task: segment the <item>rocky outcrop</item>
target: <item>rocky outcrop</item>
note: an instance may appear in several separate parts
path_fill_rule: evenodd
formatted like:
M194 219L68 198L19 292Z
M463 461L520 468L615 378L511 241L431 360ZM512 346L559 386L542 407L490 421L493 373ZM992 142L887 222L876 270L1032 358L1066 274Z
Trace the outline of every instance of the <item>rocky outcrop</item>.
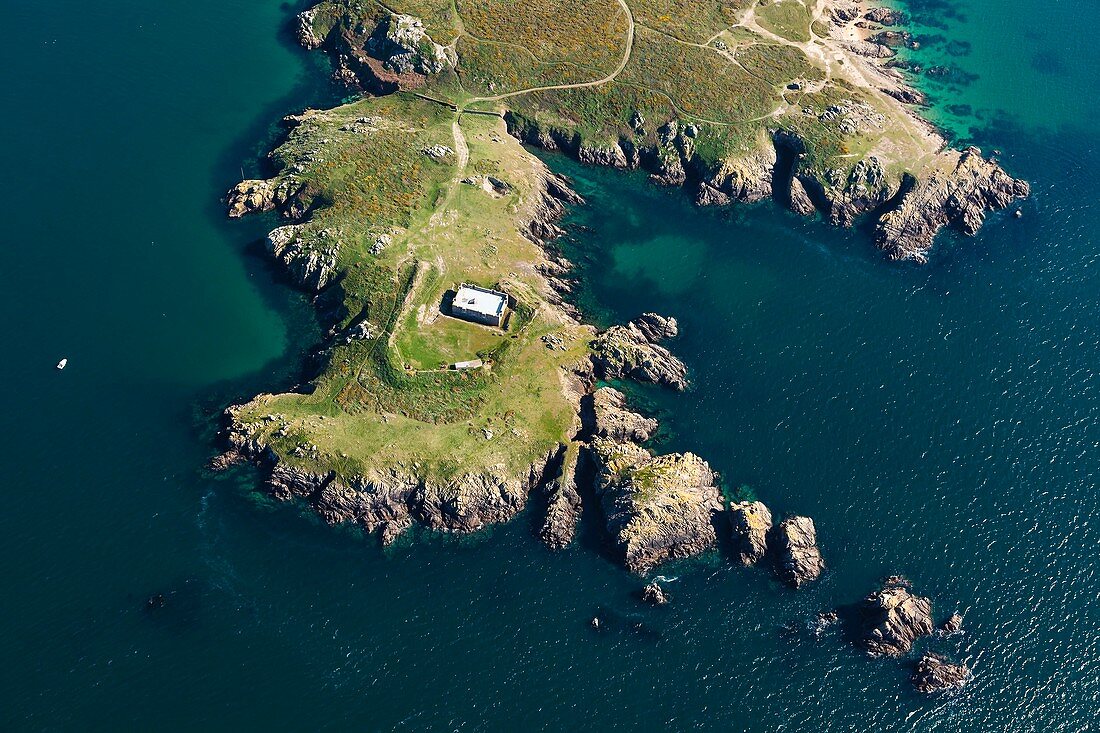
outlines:
M537 244L544 245L561 235L563 231L558 224L565 212L568 205L579 205L584 203L584 199L574 191L565 177L542 168L542 182L539 193L519 223L520 231L529 239Z
M641 592L640 599L645 603L653 605L664 605L668 603L670 599L666 592L658 582L655 580L645 586Z
M772 515L769 509L760 501L750 502L745 501L732 505L729 510L729 516L732 534L732 548L736 558L742 565L752 565L763 559L767 551L767 539L773 525Z
M768 546L773 556L773 564L776 575L784 582L796 588L818 578L824 570L824 563L816 542L816 530L813 520L808 517L794 516L782 521L771 530L768 536Z
M426 75L438 73L454 65L454 60L445 48L431 40L426 31L422 20L414 16L393 13L381 21L367 43L367 51L373 57L381 61L385 69L397 74L417 73Z
M940 633L944 635L952 635L960 632L962 628L963 616L957 612L956 612L943 622L939 628Z
M658 427L657 420L643 416L630 410L626 405L626 396L621 392L613 388L605 386L598 389L591 395L592 424L591 431L594 436L608 439L617 442L628 442L642 443L650 439Z
M881 217L876 226L876 243L892 259L910 259L925 263L935 235L944 227L953 226L967 234L974 234L982 225L987 211L1006 208L1014 200L1030 195L1027 182L1012 178L993 161L985 159L978 148L970 147L963 151L946 150L941 155L941 162L907 191L896 206Z
M789 206L791 210L798 214L805 216L811 216L816 212L816 208L813 202L800 179L792 176L789 194Z
M562 550L573 542L582 511L581 497L577 487L576 474L578 454L575 450L568 450L564 455L559 475L545 483L546 512L538 532L540 540L551 550Z
M903 21L904 17L902 13L896 10L880 6L871 8L865 13L863 17L872 22L887 26L896 25Z
M617 443L597 438L591 448L597 471L596 490L605 514L608 531L628 570L643 573L668 560L696 555L714 546L716 539L712 518L722 507L714 475L707 463L691 453L656 456L632 443Z
M226 196L227 211L230 218L239 218L248 214L265 212L277 209L292 218L297 218L298 211L296 204L299 196L305 188L305 184L291 177L280 177L271 179L251 180L244 180L234 186Z
M592 358L597 375L603 379L631 378L640 381L663 385L679 390L685 389L687 385L685 365L657 342L673 337L678 333L675 319L647 313L624 326L616 325L599 334L591 344Z
M319 291L335 278L339 245L335 237L328 236L324 231L305 234L302 225L286 225L272 230L266 239L269 252L286 267L295 283L304 288L315 291Z
M915 670L911 677L911 681L917 691L928 694L963 688L972 678L972 673L968 666L951 663L941 655L926 653L919 661Z
M932 607L929 599L912 594L907 583L899 578L891 578L883 587L866 597L860 607L863 630L861 640L862 645L871 656L902 656L910 651L915 639L933 634Z

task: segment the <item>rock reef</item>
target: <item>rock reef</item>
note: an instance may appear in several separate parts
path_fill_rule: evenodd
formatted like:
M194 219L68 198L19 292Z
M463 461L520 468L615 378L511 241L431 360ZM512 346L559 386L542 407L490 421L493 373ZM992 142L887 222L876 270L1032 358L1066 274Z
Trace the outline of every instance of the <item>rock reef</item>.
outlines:
M870 656L901 657L910 651L916 639L933 634L932 607L929 599L911 593L908 583L900 579L892 578L887 581L882 589L875 591L866 597L860 607L863 630L861 644Z
M754 502L742 502L732 505L729 510L729 515L732 533L732 545L738 561L744 565L753 565L763 559L767 551L767 539L773 525L772 513L761 501Z
M615 443L602 438L593 442L591 450L597 469L596 491L605 515L608 532L627 568L633 572L643 573L668 560L693 556L712 548L717 541L712 518L723 508L713 472L705 461L691 453L654 456L648 451L632 443Z
M677 320L651 313L647 313L623 326L612 326L598 336L591 344L592 358L597 374L601 379L616 379L629 378L682 390L687 387L686 366L659 342L675 337L678 332Z
M824 570L824 563L816 542L816 529L812 518L801 516L794 516L783 520L768 533L768 546L773 555L773 559L777 576L792 587L797 588L818 578Z
M972 672L966 665L954 664L939 654L926 653L919 661L914 672L911 677L911 681L917 691L927 694L963 688L972 678Z

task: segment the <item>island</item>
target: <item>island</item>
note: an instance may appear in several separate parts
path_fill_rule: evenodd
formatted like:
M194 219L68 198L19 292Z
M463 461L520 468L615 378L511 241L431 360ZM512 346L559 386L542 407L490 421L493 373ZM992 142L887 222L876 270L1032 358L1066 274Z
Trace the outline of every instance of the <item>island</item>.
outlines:
M329 524L352 524L390 544L414 524L442 532L469 533L511 519L527 508L539 513L539 537L554 551L570 546L581 512L599 512L611 544L627 569L644 575L662 563L712 550L725 531L742 565L769 564L778 579L797 589L825 571L812 518L791 515L776 522L763 502L733 500L705 458L686 452L657 456L649 446L657 421L632 410L625 395L607 383L633 379L683 391L691 374L669 348L679 331L675 319L651 312L599 332L570 304L569 264L554 243L565 208L584 202L524 144L560 151L586 163L647 171L654 185L683 186L701 207L771 202L844 228L865 221L885 259L925 262L941 229L975 233L989 213L1027 195L1029 188L975 148L953 149L919 113L923 99L891 61L905 38L897 11L841 0L535 0L519 4L494 0L326 0L296 17L301 45L330 55L335 80L357 94L349 104L287 116L284 141L270 154L272 176L238 183L225 197L229 217L274 211L284 221L267 235L267 247L298 286L312 293L326 333L317 372L299 391L261 395L226 410L225 453L213 461L219 469L244 460L259 466L274 498L305 503ZM578 466L587 463L593 487L578 487Z

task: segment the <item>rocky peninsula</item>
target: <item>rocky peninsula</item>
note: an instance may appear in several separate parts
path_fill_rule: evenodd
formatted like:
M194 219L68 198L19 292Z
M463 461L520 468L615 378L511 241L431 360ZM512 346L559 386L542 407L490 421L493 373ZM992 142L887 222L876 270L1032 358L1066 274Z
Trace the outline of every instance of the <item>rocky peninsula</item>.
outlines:
M300 392L261 395L226 410L225 452L213 462L220 469L244 460L259 466L272 497L306 504L328 523L354 525L389 545L415 524L437 531L467 534L511 519L530 506L539 514L537 535L553 551L569 547L583 512L601 516L609 545L627 569L643 574L666 562L713 551L727 538L739 564L767 563L780 581L796 589L821 577L825 567L812 518L774 515L762 502L731 503L709 462L689 452L659 455L648 446L658 423L630 409L626 395L605 382L631 379L678 391L689 387L689 368L669 349L680 330L674 318L651 313L597 332L568 303L570 266L553 244L565 206L584 203L566 180L550 171L520 143L567 152L585 163L647 170L654 184L686 187L700 206L774 201L842 227L866 220L886 257L924 262L942 228L976 232L989 212L1027 195L1029 189L975 149L954 150L914 111L921 99L889 65L896 13L840 0L701 2L699 12L672 17L652 3L621 0L547 0L519 5L492 0L382 4L367 0L325 0L297 17L300 43L331 56L336 81L365 95L342 106L287 116L284 141L270 154L271 176L238 182L225 197L229 217L271 212L282 219L265 244L298 286L312 293L326 331L317 371ZM901 586L889 586L867 598L867 651L878 656L907 654L914 638L931 634L930 605ZM457 288L468 283L504 297L508 315L487 325L464 320L450 309ZM960 674L941 660L927 660L917 686L936 687ZM651 602L668 601L659 585L645 592ZM581 485L582 466L593 476L591 487Z

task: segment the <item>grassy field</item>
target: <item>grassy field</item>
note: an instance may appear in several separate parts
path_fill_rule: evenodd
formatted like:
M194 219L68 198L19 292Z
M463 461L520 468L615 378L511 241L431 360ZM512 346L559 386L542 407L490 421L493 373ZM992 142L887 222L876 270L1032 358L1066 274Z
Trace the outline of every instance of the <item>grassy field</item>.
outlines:
M442 106L398 94L310 115L274 154L282 173L306 181L311 212L303 228L308 232L329 231L320 241L338 243L340 277L334 286L342 311L338 325L366 320L371 335L345 343L338 337L325 354L327 363L308 394L262 395L242 408L237 418L284 461L351 476L396 465L420 465L419 472L441 479L498 465L518 472L559 443L566 443L575 410L563 394L560 371L586 354L589 332L545 305L545 282L533 267L542 258L539 249L521 234L520 226L540 189L541 165L507 135L500 118L464 115L461 123L470 147L466 173L493 171L509 185L504 195L458 181L457 155L436 160L422 151L432 144L456 145L451 132L455 115ZM438 309L445 291L464 281L498 285L519 301L506 332L441 316ZM417 371L478 356L488 361L488 369L471 371ZM370 252L379 232L392 239L378 255ZM550 349L539 337L552 333L562 339L562 347Z

